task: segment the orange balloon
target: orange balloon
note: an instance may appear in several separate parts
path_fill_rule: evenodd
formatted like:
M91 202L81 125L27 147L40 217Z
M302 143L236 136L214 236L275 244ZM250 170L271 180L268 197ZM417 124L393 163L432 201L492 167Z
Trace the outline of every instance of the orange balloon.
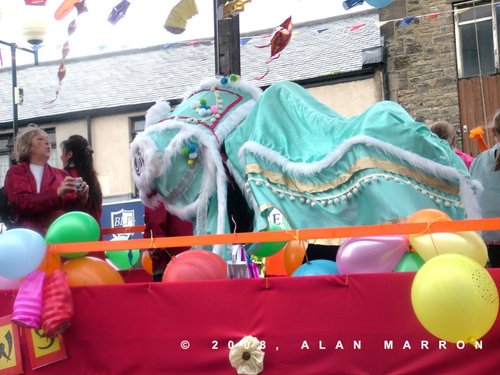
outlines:
M427 208L429 209L424 209L416 211L411 215L407 217L406 222L411 223L423 222L430 223L441 221L451 221L452 219L444 212L437 209Z
M51 253L47 253L37 269L43 271L48 275L51 275L56 269L60 269L62 266L62 262L60 257L56 254Z
M303 241L293 240L287 243L284 248L284 264L286 272L290 275L299 267L301 266L306 252L307 243Z
M74 258L67 261L63 264L62 269L68 274L68 281L70 286L106 285L113 284L124 284L124 281L120 273L104 260L87 256L85 257Z
M152 260L150 256L148 251L143 251L142 254L141 262L144 270L149 274L152 275L153 271L152 266L153 268Z

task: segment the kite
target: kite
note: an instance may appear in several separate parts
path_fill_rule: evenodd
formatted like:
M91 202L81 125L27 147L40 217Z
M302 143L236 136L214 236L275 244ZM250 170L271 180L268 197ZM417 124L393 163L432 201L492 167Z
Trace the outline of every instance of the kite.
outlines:
M166 30L174 34L180 34L184 32L187 24L188 20L198 13L198 9L194 0L182 0L174 6L171 10L165 22L164 27Z
M291 39L292 35L292 20L290 16L283 22L274 30L269 43L265 45L255 46L259 48L271 47L270 57L265 61L267 64L276 59L280 57L280 52L286 47ZM254 78L257 80L261 80L270 72L268 67L266 73L259 77Z

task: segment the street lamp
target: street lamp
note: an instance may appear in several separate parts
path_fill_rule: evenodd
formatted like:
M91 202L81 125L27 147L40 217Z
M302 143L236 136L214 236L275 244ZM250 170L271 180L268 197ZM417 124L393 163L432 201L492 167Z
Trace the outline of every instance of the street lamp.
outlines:
M13 145L13 143L18 131L18 104L22 104L22 98L23 96L22 89L17 86L17 73L16 56L17 50L25 51L34 54L34 66L38 65L38 45L41 41L37 44L33 44L33 49L29 49L17 46L17 43L10 43L0 40L0 44L10 46L11 52L11 61L12 83L12 96L13 110L12 143L9 139L9 143ZM9 158L11 165L13 161L12 157Z
M16 54L17 50L25 51L34 54L34 65L38 65L38 49L36 44L33 49L31 49L20 47L15 43L10 43L0 40L0 44L10 46L11 52L11 61L12 83L12 90L13 112L13 137L17 136L18 124L18 106L22 101L22 90L17 85L17 75Z
M17 40L18 34L31 45L31 48L24 48L17 45L16 42L11 42L0 40L0 45L4 45L10 47L11 57L12 86L12 136L13 140L17 136L18 128L18 105L22 103L23 99L23 94L22 89L18 87L17 80L17 61L16 57L17 51L23 51L33 54L34 58L34 66L38 65L38 50L40 45L44 40L47 31L45 11L44 7L34 6L24 7L23 5L22 14L15 14L15 9L20 10L14 7L10 8L11 14L4 20L9 21L15 20L15 22L2 22L2 31L4 30L11 35L15 35L14 40ZM45 0L25 0L25 5L45 5ZM2 10L0 8L0 17L3 17Z

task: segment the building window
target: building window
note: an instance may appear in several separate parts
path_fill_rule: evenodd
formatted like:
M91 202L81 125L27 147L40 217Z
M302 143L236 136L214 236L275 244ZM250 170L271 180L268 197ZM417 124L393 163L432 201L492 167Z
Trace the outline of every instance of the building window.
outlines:
M130 141L134 140L135 136L139 133L145 130L145 117L143 116L139 116L141 117L136 117L130 118Z
M129 123L130 121L130 142L132 142L138 134L145 130L145 116L141 116L139 117L134 117L130 118ZM134 188L134 193L132 194L132 198L138 198L139 196L139 192L135 184L133 184Z
M493 74L500 71L500 63L499 48L500 40L498 23L500 19L500 0L492 1L468 1L455 4L455 23L457 51L457 60L459 78L465 78Z
M1 135L0 138L0 186L4 186L5 177L10 164L9 165L10 157L10 152L9 147L12 147L9 143L10 137L9 135Z
M8 143L11 142L11 134L1 134L0 137L0 186L4 186L5 177L8 169L10 165L10 154L12 146L13 145ZM55 128L50 128L48 129L44 129L48 134L51 145L51 155L48 163L53 166L57 166L57 154L56 145Z

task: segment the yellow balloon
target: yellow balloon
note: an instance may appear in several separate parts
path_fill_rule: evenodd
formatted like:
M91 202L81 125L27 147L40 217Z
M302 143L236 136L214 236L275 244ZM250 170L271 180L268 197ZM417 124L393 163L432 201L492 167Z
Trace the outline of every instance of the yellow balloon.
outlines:
M410 235L409 238L410 243L414 250L426 261L438 255L447 254L461 254L469 257L477 261L483 268L486 264L488 259L487 247L480 235L476 232L471 231L467 232L445 233L435 233L423 235Z
M460 341L473 344L488 332L496 320L499 308L499 295L494 281L486 269L470 258L459 254L443 254L435 257L426 262L417 272L412 284L411 297L413 309L419 321L431 334L440 339L453 343Z

